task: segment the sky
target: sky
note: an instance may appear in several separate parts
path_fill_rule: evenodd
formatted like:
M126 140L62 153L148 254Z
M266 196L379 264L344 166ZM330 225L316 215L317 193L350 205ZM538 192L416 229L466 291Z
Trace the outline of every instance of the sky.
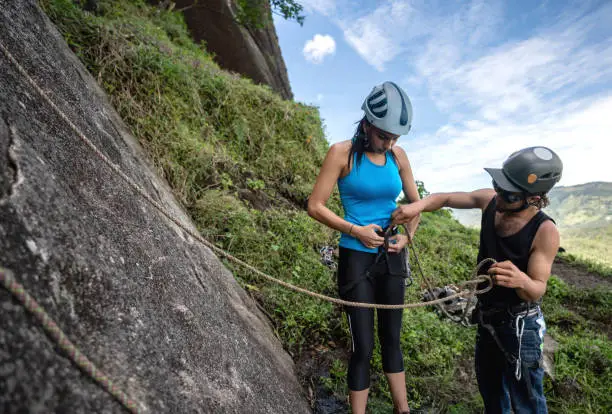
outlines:
M565 166L559 185L573 185L594 181L612 181L612 1L518 0L514 1L362 0L296 0L304 6L305 25L275 17L275 25L295 100L319 107L327 140L332 144L352 137L358 120L363 117L362 102L374 86L388 80L399 84L410 97L414 112L411 132L399 139L398 144L406 150L416 179L423 181L430 192L467 191L490 186L491 180L483 167L500 167L507 156L518 149L539 145L548 146L560 156Z

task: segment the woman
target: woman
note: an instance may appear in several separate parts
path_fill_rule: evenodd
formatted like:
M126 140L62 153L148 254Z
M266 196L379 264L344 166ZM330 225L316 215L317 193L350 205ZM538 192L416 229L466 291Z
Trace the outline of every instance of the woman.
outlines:
M406 93L394 83L386 82L374 87L362 105L365 115L359 123L353 139L333 144L329 150L309 199L308 210L310 216L333 229L341 232L338 272L338 286L340 297L350 301L389 304L402 304L404 299L405 280L389 271L402 259L401 253L408 241L407 235L395 234L386 240L382 235L390 224L391 214L396 209L396 200L402 190L410 201L418 200L419 196L407 155L403 149L394 146L400 135L410 132L412 117L412 106ZM352 341L352 350L347 377L352 411L355 414L365 413L369 388L369 371L374 341L374 309L346 307ZM384 371L388 380L396 413L409 413L408 409L403 361L400 345L402 310L377 310L378 329ZM325 206L337 182L346 217L340 218ZM410 222L409 231L413 236L419 218Z

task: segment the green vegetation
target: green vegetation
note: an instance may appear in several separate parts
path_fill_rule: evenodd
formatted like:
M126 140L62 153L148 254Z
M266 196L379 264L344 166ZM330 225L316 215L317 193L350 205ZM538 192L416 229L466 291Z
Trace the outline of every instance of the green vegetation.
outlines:
M560 225L565 228L578 228L601 227L612 224L609 220L612 214L612 183L608 182L594 182L585 184L573 186L564 186L556 187L549 193L550 205L546 210L549 214L559 220Z
M305 18L302 14L303 6L293 0L270 0L269 3L252 0L234 0L237 7L238 14L237 19L239 23L249 27L259 28L263 28L274 23L270 11L270 5L272 12L288 20L294 20L302 26Z
M607 275L612 277L612 224L601 227L578 229L561 229L561 245L566 251L565 257L570 261L583 263L592 271Z
M549 282L548 289L542 307L547 319L548 331L559 343L559 348L555 354L555 380L546 379L545 392L551 408L560 413L578 412L583 413L604 413L612 411L612 396L609 392L608 384L612 383L612 343L610 339L612 332L608 323L612 318L612 296L609 289L575 289L553 275Z
M602 269L608 268L608 274L612 268L612 183L606 182L594 182L581 185L555 188L550 194L551 205L545 210L558 221L561 234L561 245L571 256L569 260L581 260L594 263Z
M282 99L267 88L225 72L215 65L203 46L192 43L179 13L148 6L143 0L120 1L99 0L95 15L83 10L84 1L62 0L41 0L41 4L63 34L67 42L106 91L119 112L185 208L190 213L203 235L224 249L269 274L307 288L335 296L334 273L320 263L319 247L335 243L337 236L307 216L303 208L328 147L316 109ZM550 323L550 331L560 343L556 381L546 380L552 413L610 412L612 407L609 394L611 347L605 321L610 319L610 295L606 292L577 290L554 278L544 304ZM477 391L472 365L475 328L463 328L439 318L431 309L406 310L402 340L412 407L434 407L442 412L464 413L481 411L482 404ZM227 262L236 277L269 316L283 345L296 359L309 349L340 354L349 347L346 323L339 308L256 279L252 274ZM478 232L464 228L445 211L424 215L415 241L422 266L438 285L470 278L477 252ZM377 352L373 362L371 413L390 412L390 399ZM329 376L319 380L343 401L346 393L346 358L340 357L330 363ZM412 302L420 299L419 279L408 291L407 300ZM342 212L335 193L329 206L338 213Z

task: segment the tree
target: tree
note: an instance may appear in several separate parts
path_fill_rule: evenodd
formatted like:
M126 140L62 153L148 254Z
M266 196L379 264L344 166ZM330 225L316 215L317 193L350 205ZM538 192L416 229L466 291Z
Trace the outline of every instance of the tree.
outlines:
M272 23L272 13L280 16L288 20L295 20L302 26L305 18L302 14L303 6L298 3L294 0L236 0L237 10L237 14L239 23L252 28L264 28Z
M421 199L426 197L431 194L426 189L423 181L416 180L415 183L416 183L418 192ZM401 204L409 204L410 202L404 195L400 201L398 202Z
M420 198L424 198L430 195L430 192L426 190L425 186L423 181L415 180Z
M294 0L234 0L234 2L237 23L249 28L263 29L272 23L272 13L280 16L287 20L294 20L302 26L305 18L302 14L303 6L298 3ZM216 12L220 11L208 6L200 0L193 0L192 3L177 10L182 11L196 7L201 7ZM160 9L174 10L176 5L175 1L169 0L161 0L157 4ZM86 0L89 2L97 3L97 0Z

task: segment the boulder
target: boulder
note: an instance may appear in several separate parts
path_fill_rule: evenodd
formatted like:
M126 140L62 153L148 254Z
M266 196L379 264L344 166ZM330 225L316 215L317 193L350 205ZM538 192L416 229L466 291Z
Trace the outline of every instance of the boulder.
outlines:
M164 216L136 192L89 147L8 58L6 53L0 50L0 267L8 269L85 355L135 401L141 413L305 413L311 410L294 373L293 361L283 349L265 317L213 253ZM105 156L174 217L195 231L194 226L99 88L34 0L0 0L0 45L10 53L58 108ZM0 286L0 413L117 413L126 411L119 403L73 363L18 301Z

